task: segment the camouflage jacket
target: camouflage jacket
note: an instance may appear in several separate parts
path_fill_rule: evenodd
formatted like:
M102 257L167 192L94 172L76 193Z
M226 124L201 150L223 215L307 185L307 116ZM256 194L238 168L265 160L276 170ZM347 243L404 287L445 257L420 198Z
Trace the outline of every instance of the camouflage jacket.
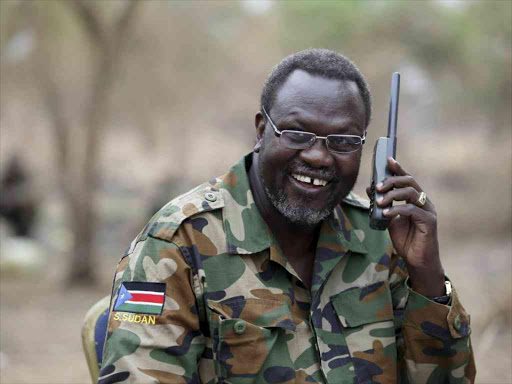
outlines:
M225 175L202 185L170 202L156 214L135 240L117 267L113 286L108 331L99 383L361 383L474 383L475 367L470 341L469 318L453 290L450 306L438 304L408 289L406 264L393 252L388 233L369 229L367 203L351 193L327 220L323 221L317 246L311 290L307 290L284 256L257 209L249 185L246 167L252 158L248 155Z

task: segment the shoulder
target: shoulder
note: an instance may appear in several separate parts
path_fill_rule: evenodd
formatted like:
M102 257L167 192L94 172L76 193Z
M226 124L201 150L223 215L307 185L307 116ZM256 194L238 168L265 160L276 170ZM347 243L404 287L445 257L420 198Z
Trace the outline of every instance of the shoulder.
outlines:
M350 226L351 228L367 249L370 256L379 257L384 254L390 255L392 250L391 246L391 242L388 231L384 231L374 230L369 227L369 200L363 198L352 192L351 192L342 201L341 206L344 213L350 222Z
M369 230L369 208L370 204L369 200L363 198L351 191L342 201L340 205L344 213L350 221L351 225L354 229L359 229L365 231Z
M342 205L347 205L353 207L359 208L365 210L369 210L370 204L369 200L365 199L351 191L342 201Z
M170 242L182 223L187 219L200 214L217 210L222 209L225 204L223 196L219 188L222 182L222 178L215 178L177 197L169 202L158 211L134 240L127 253L131 253L138 242L142 241L150 237Z

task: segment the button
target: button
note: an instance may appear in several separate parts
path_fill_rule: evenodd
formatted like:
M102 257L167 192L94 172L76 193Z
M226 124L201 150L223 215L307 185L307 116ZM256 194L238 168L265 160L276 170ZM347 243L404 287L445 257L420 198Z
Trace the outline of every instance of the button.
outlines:
M239 334L239 335L244 333L246 329L246 322L243 320L238 320L234 325L234 327L235 333Z
M217 198L215 194L210 192L209 192L205 194L206 201L207 200L211 202L213 202L217 200Z
M457 315L454 322L454 327L458 332L461 328L461 324L462 326L461 319L460 315Z

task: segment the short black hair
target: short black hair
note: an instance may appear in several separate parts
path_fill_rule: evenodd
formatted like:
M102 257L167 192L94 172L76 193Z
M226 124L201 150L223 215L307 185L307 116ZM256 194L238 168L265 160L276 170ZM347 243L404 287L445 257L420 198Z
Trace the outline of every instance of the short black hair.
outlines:
M354 81L357 85L365 105L366 119L366 128L369 124L371 119L371 109L372 105L370 89L363 75L354 63L344 56L336 52L326 49L310 48L285 57L280 63L273 68L265 81L261 95L260 108L264 108L269 114L276 99L276 96L278 91L292 72L298 69L302 70L310 74L337 80L347 80Z

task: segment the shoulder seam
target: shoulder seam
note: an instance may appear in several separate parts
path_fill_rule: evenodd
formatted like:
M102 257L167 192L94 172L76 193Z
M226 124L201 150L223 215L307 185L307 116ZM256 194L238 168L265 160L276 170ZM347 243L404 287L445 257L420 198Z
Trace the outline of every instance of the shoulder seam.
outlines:
M160 237L156 237L158 236L151 234L153 233L148 233L146 239L149 238L153 238L151 239L162 241L172 245L175 245L177 249L181 248L172 240L167 239ZM142 242L142 239L141 240Z
M170 239L182 224L184 220L191 218L195 216L220 209L224 208L224 201L222 195L219 190L215 190L210 186L204 185L196 188L193 192L182 195L173 200L168 203L159 211L148 225L141 237L143 238L148 236L165 241L170 241ZM176 210L168 214L169 219L166 219L164 215L166 208L169 209L174 206ZM165 237L158 236L158 232L163 229L168 229Z

